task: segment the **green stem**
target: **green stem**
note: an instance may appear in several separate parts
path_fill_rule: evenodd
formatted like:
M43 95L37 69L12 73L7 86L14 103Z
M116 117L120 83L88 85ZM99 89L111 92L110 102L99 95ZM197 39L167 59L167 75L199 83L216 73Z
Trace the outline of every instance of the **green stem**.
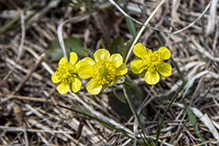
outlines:
M155 145L158 146L158 141L160 132L164 121L164 119L166 116L169 109L174 101L177 97L180 90L181 90L182 86L177 90L177 91L173 97L168 105L168 106L164 113L160 122L160 124L159 126L158 124L159 128L157 128L156 136L156 140Z

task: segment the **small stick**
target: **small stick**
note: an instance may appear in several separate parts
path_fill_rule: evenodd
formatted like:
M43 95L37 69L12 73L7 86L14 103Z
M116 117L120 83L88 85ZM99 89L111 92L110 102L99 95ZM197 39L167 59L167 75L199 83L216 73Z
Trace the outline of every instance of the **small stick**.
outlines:
M35 97L20 96L18 95L8 95L7 97L2 99L0 97L0 104L1 104L7 101L15 98L18 99L23 100L27 100L41 102L51 102L51 100L50 99L46 99Z
M43 53L36 62L36 63L29 71L25 76L23 80L21 81L17 87L13 93L12 91L12 95L19 91L23 86L24 84L28 79L31 75L36 69L39 65L44 57L45 57L45 53Z
M22 9L21 14L21 29L22 31L21 36L21 40L20 45L18 51L18 55L16 60L16 64L20 59L23 51L23 47L26 33L25 32L25 26L24 17L24 13Z

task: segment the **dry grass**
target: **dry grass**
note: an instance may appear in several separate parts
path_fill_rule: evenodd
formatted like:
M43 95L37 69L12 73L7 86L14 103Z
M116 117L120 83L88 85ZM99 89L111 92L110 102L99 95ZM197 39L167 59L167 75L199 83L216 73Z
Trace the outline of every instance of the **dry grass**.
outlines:
M81 39L85 48L93 52L100 47L102 37L106 47L110 46L110 42L117 36L122 36L126 43L133 40L123 15L117 8L96 10L97 6L104 3L93 0L85 7L71 7L63 0L43 0L35 1L15 0L2 0L0 4L0 31L1 35L0 42L0 138L0 145L133 145L133 140L121 133L106 127L93 119L60 107L61 105L78 110L76 107L66 102L56 90L56 85L51 82L51 75L57 66L57 62L49 62L48 54L44 54L50 43L57 39L57 27L66 20L71 20L63 25L62 30L63 37L73 36ZM153 17L151 22L158 31L166 47L171 50L173 59L179 67L187 84L185 85L174 66L172 76L154 86L150 86L137 76L129 72L131 77L143 92L143 101L139 106L143 109L141 118L150 138L155 141L157 124L165 112L170 100L181 85L182 89L165 116L159 138L160 144L180 146L185 145L217 145L219 137L218 133L219 125L219 96L218 71L216 67L219 61L219 45L218 41L219 25L219 5L216 0L193 0L189 1L167 0ZM69 93L63 96L76 105L87 111L94 116L123 130L132 136L139 137L141 130L134 120L127 104L120 101L109 91L93 97L85 92L74 94ZM146 20L139 9L139 5L148 17L158 5L159 1L128 0L128 8L130 16L142 23ZM161 45L151 27L146 27L139 39L147 48L157 48ZM196 119L198 130L205 142L201 143L193 124L183 101L188 105ZM135 23L136 30L140 30L142 25ZM170 24L181 32L176 34ZM121 85L114 88L118 91L122 90ZM134 58L133 53L129 58ZM165 19L170 21L169 25ZM35 15L27 20L33 14Z

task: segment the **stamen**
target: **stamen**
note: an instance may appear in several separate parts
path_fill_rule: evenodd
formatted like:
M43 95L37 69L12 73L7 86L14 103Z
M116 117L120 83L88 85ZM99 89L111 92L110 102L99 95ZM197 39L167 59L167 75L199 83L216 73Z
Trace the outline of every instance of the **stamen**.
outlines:
M158 59L158 57L156 56L152 56L151 59L152 62L156 62Z
M99 71L100 76L104 77L108 75L108 69L104 66L100 68Z

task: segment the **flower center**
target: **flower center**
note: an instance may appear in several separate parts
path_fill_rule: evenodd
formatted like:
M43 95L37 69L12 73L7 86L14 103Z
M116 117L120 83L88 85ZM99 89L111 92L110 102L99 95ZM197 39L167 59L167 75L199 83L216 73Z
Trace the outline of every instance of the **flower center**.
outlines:
M66 74L66 69L65 68L61 68L60 71L60 72L62 75Z
M61 81L62 82L65 84L70 84L73 80L74 82L74 80L77 76L77 74L75 72L75 67L69 63L65 63L67 64L61 65L57 68L57 75L58 77Z
M99 70L99 72L100 76L104 77L108 75L108 69L105 67L101 67Z
M149 54L147 61L148 62L148 66L157 66L155 67L159 66L162 61L162 59L159 53L155 52L151 52L153 53Z
M156 62L158 59L158 57L156 56L152 56L151 59L152 62Z
M94 67L93 73L94 71L94 73L92 77L94 79L100 84L102 85L106 85L106 84L110 86L115 82L115 74L116 70L115 66L111 63L107 61L103 62L104 61L100 61L96 62L96 63Z
M60 80L68 78L70 74L69 69L67 65L62 65L64 66L60 66L58 69L59 74L59 78L62 79Z

